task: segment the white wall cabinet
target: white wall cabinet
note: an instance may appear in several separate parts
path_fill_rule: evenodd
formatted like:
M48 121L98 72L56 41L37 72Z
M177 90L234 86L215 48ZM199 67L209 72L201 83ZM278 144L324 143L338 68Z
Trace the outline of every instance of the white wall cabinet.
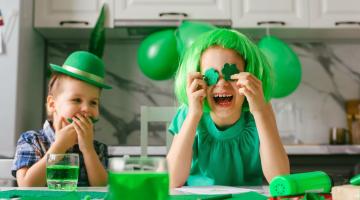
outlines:
M310 22L310 26L314 28L335 28L360 27L360 1L356 0L310 0L310 15L311 19Z
M103 3L107 3L107 14L106 27L113 27L113 18L112 14L113 6L113 0L35 0L35 17L34 26L37 28L59 28L63 27L82 28L92 28L95 24L101 10Z
M253 28L270 26L271 27L279 27L292 28L290 27L298 28L309 27L308 0L269 0L265 1L261 0L232 0L231 4L232 10L232 19L233 27L238 28Z
M138 24L142 21L147 22L153 21L180 20L185 19L209 21L216 20L228 20L230 23L231 17L231 13L230 0L161 0L114 0L115 7L114 12L116 24L120 24L131 25L132 21Z

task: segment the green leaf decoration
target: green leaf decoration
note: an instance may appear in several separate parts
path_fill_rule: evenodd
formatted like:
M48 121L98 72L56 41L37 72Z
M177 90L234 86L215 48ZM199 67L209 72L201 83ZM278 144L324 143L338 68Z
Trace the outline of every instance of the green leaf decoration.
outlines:
M223 70L221 70L225 80L228 81L232 80L231 79L231 76L234 74L236 74L240 72L237 67L236 64L233 64L225 63L223 68L221 69Z
M98 118L90 117L90 121L91 120L93 124L97 122L98 121L100 120ZM74 121L70 118L67 118L67 120L70 124L71 123ZM77 118L77 117L76 116L76 118Z
M208 86L214 85L218 82L219 78L219 74L214 68L211 68L207 69L204 75L204 79Z
M103 5L99 16L97 20L96 24L91 33L90 40L89 48L89 52L90 52L96 55L100 58L102 58L104 50L105 42L105 22L106 14L105 5Z

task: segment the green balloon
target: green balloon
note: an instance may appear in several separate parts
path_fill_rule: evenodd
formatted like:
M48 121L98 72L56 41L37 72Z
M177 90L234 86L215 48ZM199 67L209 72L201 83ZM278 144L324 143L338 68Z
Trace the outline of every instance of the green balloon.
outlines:
M177 45L177 49L180 55L182 56L187 48L189 48L194 41L195 41L198 36L206 32L216 29L216 27L208 23L198 22L184 21L178 28L176 32Z
M272 95L272 97L277 98L281 98L289 95L296 90L301 81L302 72L301 68L301 64L298 57L295 53L289 46L279 39L273 36L266 36L259 41L258 46L261 50L266 56L273 67L274 71L274 85Z
M147 37L142 41L138 50L137 59L140 69L148 78L155 80L164 80L169 79L173 77L178 67L179 56L177 51L176 44L176 40L174 30L163 30L152 34Z

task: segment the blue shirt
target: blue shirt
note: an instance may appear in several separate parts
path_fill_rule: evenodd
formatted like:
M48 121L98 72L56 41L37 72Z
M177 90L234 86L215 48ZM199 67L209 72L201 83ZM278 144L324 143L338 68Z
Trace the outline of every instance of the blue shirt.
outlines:
M38 131L34 131L32 130L22 133L17 143L15 155L11 171L13 176L16 177L16 171L24 167L30 167L38 161L43 157L50 147L55 141L55 133L51 125L47 120L45 122L42 129ZM65 153L79 153L79 166L80 164L79 173L78 186L89 186L89 183L83 157L78 145L76 144ZM105 169L107 169L108 163L108 153L106 145L95 140L94 141L94 147L97 154L99 158Z

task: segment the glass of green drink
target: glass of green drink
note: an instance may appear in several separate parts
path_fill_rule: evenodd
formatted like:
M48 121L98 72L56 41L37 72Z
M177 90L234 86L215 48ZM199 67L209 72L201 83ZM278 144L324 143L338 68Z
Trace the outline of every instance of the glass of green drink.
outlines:
M49 189L58 190L63 190L72 191L77 189L77 185L79 172L79 155L74 153L68 154L49 154L47 157L46 168L47 184Z
M146 199L167 200L169 197L169 178L166 159L161 157L141 157L127 158L110 158L109 162L108 181L108 189L109 191L107 199L114 200L120 199L123 200Z

